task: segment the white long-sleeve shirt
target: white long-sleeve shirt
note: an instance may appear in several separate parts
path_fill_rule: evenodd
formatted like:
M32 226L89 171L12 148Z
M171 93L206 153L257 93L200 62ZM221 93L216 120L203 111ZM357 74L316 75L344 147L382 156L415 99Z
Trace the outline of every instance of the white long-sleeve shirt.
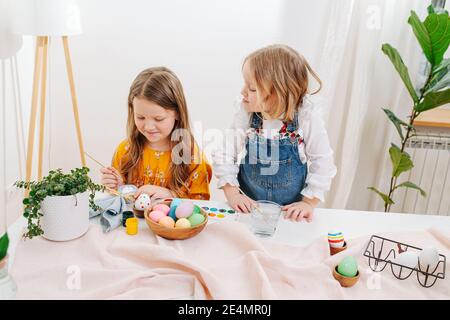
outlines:
M333 152L330 146L328 137L321 114L320 108L315 104L311 98L307 95L304 99L298 115L298 127L302 132L304 143L298 144L298 150L301 161L308 164L308 171L306 181L306 186L300 193L307 198L317 198L324 202L324 193L330 189L331 182L337 171L333 159ZM246 133L250 126L250 119L251 113L247 112L240 103L239 108L235 114L231 130L227 130L226 139L220 148L213 153L213 159L214 173L218 180L218 189L228 184L235 186L240 186L237 178L239 171L239 165L242 158L245 157L245 141ZM269 138L278 132L283 124L281 120L263 120L262 133Z

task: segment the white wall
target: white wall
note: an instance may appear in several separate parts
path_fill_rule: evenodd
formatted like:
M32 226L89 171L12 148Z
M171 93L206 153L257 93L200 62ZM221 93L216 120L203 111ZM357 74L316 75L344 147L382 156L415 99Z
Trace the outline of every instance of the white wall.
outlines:
M309 24L322 16L323 0L315 3L292 1L259 0L239 1L206 0L190 1L175 0L165 1L146 1L142 0L122 1L99 1L79 0L84 30L82 35L70 38L70 43L80 110L81 121L86 151L104 163L109 163L116 145L125 136L126 102L129 86L138 72L147 67L162 65L169 67L177 74L183 83L194 128L203 128L195 133L200 137L200 131L213 128L226 129L231 122L233 103L241 87L241 65L245 56L255 49L276 42L291 42L298 41L306 56L315 59L314 51L316 35ZM71 168L80 164L79 159L61 43L60 39L53 39L50 77L51 97L50 104L52 129L49 167ZM211 184L212 196L221 199L223 194L215 188L215 179ZM96 164L88 160L94 170L99 169Z

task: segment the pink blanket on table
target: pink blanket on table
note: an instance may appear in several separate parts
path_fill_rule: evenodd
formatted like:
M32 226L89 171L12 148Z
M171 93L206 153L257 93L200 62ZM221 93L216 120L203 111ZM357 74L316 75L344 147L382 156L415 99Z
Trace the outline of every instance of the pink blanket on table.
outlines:
M40 238L19 242L11 272L18 286L17 299L175 299L192 297L196 299L450 299L450 276L439 280L430 288L421 288L414 274L404 281L396 280L388 267L382 272L373 273L369 268L367 258L362 255L370 236L347 240L348 249L330 258L326 234L304 248L259 240L243 225L237 222L218 222L207 226L200 234L188 240L176 241L167 240L154 235L149 229L140 229L138 235L128 236L123 228L104 234L99 226L92 224L87 234L80 238L69 242L53 242ZM409 232L382 235L417 247L434 246L450 259L450 236L435 229L425 231ZM332 275L332 268L348 255L352 255L357 259L360 273L360 281L351 288L342 288ZM448 274L449 266L448 259L446 267Z

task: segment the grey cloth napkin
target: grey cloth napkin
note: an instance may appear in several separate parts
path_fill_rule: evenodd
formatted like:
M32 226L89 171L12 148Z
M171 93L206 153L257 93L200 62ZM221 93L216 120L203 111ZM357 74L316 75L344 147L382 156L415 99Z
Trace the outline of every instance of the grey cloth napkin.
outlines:
M91 207L89 214L91 218L101 215L100 219L100 223L104 233L108 232L120 226L122 218L122 212L128 209L128 206L126 202L122 197L118 196L111 196L103 199L95 200L95 204L101 208L101 210L94 211ZM132 205L131 208L132 211Z

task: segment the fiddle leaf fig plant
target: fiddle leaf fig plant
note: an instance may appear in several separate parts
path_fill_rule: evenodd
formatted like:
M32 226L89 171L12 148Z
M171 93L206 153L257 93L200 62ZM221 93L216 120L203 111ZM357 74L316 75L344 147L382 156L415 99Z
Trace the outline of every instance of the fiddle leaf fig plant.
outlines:
M7 232L5 232L5 233L0 239L0 261L4 258L6 257L8 248L9 246L9 238Z
M450 102L450 59L444 59L444 55L450 44L450 19L447 11L437 13L432 5L429 5L427 18L422 22L416 13L412 10L408 21L418 41L427 60L429 71L425 83L416 90L413 85L407 68L398 51L389 44L382 44L382 51L390 60L405 86L412 100L412 105L410 115L407 120L403 121L387 108L382 109L388 118L394 125L401 141L401 145L391 144L389 151L392 167L389 191L384 193L373 187L367 188L378 194L384 202L384 211L388 213L394 201L393 197L396 189L403 188L416 189L422 196L426 197L426 192L413 182L409 181L398 183L398 179L402 174L411 170L414 166L410 156L405 150L407 143L415 134L414 121L422 112L436 108Z
M45 177L40 181L33 181L29 182L23 181L19 181L15 182L15 186L29 190L29 195L23 199L24 209L23 215L28 221L28 229L24 236L26 238L31 238L44 234L40 224L40 218L44 215L41 211L41 203L46 197L53 196L65 196L74 195L88 191L90 192L89 199L89 205L94 210L100 209L94 202L95 192L98 191L104 192L105 187L94 183L88 175L89 168L84 167L71 170L69 174L64 174L61 169L53 170Z

